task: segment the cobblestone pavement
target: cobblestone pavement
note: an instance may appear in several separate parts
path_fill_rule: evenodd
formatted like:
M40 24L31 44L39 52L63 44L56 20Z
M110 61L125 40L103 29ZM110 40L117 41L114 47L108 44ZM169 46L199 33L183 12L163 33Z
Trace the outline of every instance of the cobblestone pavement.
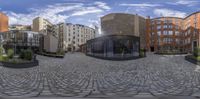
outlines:
M147 57L135 60L121 61L111 61L98 59L86 56L80 53L76 53L72 54L66 54L64 59L51 58L43 56L36 56L40 63L40 65L36 67L23 69L15 69L0 67L0 96L4 97L8 96L21 97L55 97L59 96L64 97L88 97L92 98L97 97L105 97L103 98L112 97L131 97L136 96L139 94L149 94L153 96L169 95L172 96L191 96L199 93L200 89L200 76L199 67L195 65L184 60L184 56L166 56L156 55L149 53Z

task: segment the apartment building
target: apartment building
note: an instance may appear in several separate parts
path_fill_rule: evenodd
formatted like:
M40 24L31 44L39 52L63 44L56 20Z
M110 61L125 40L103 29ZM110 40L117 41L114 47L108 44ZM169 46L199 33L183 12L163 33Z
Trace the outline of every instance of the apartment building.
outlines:
M58 46L60 42L57 41L59 41L59 37L58 33L56 29L57 29L57 25L54 25L49 21L48 20L41 17L38 17L34 19L33 18L32 31L38 32L43 35L41 38L41 45L40 43L41 50L39 51L43 51L42 50L46 52L55 53L58 51L59 51L58 48Z
M20 30L27 31L31 31L31 25L22 25L18 24L14 24L9 26L9 30L12 30L10 31L15 30Z
M47 35L48 29L48 27L50 27L54 25L46 19L45 19L41 17L36 17L38 18L33 19L33 21L32 28L33 26L32 31L33 31L41 33L45 35Z
M183 50L181 45L182 43L182 31L183 33L182 28L183 20L182 18L172 17L161 17L157 18L154 18L150 20L148 18L147 21L149 21L147 25L148 30L150 30L146 33L151 32L149 36L147 37L150 37L150 41L146 43L150 44L149 48L150 46L151 51L161 52L170 51L179 52Z
M147 26L146 33L146 39L147 43L146 44L147 50L151 51L160 52L169 52L167 51L178 53L185 53L192 52L194 48L199 47L200 45L199 35L200 23L200 12L197 12L193 13L184 18L172 17L166 17L152 18L148 17L146 23L146 28Z
M64 43L65 41L64 47L66 51L78 51L80 50L80 46L84 44L89 40L95 38L96 32L98 32L94 29L90 27L84 25L76 24L66 23L66 30L64 34Z
M7 16L3 13L0 12L0 32L4 32L8 31L8 16Z

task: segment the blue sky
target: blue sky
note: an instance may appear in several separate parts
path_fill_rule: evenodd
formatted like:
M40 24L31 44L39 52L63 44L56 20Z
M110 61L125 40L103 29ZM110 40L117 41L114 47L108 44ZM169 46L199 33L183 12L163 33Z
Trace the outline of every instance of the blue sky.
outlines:
M94 24L99 25L100 17L101 17L109 13L123 12L125 13L138 14L145 17L148 16L154 17L167 16L171 16L184 17L193 12L199 11L200 10L199 5L200 7L200 0L0 0L0 11L6 13L9 17L9 23L12 24L32 24L32 19L38 16L43 17L47 19L51 22L55 24L61 22L66 22L82 24L86 25L91 26Z

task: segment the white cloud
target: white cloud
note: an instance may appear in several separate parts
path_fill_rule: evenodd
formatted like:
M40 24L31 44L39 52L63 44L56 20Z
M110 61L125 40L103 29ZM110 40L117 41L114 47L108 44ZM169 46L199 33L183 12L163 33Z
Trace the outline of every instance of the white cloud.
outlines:
M186 15L186 13L184 12L174 10L163 8L165 9L156 9L152 12L157 16L171 16L184 18Z
M175 5L185 5L189 7L197 5L200 3L199 1L191 0L175 0L175 2L168 2L168 4Z
M55 24L62 22L64 22L70 17L77 16L81 16L89 14L99 14L104 12L107 11L107 8L103 9L104 8L102 4L97 4L100 6L94 5L94 2L90 4L76 3L59 3L51 5L46 6L41 8L32 8L28 9L29 13L23 14L25 13L17 13L10 11L4 11L9 17L9 24L23 24L27 25L32 24L32 21L34 18L39 16L44 18ZM105 3L104 7L106 5Z
M77 11L76 11L70 16L81 16L87 14L96 13L100 13L104 11L95 7L87 7L87 8Z
M148 7L157 7L162 5L158 4L152 4L148 3L134 4L128 4L124 3L119 5L122 6L135 7L145 8Z
M96 24L100 24L100 21L99 23L100 20L95 20L89 19L88 22L98 25Z
M108 10L112 9L104 2L100 2L98 1L94 3L96 5L100 8L107 10Z
M30 8L31 12L27 14L23 14L17 13L10 11L6 12L9 17L9 24L30 24L32 23L32 19L34 19L34 18L39 16L47 19L51 22L54 23L64 22L69 16L70 15L66 15L60 14L60 13L68 11L77 9L78 8L82 7L82 4L67 4L63 3L65 4L60 4L50 5L45 8L36 9L32 8L31 9Z
M125 12L128 13L134 13L134 14L138 13L142 14L140 13L145 13L150 9L151 9L162 6L161 4L157 4L147 3L141 3L135 4L131 3L133 4L129 3L131 4L123 3L121 4L119 4L119 6L123 6L128 7Z

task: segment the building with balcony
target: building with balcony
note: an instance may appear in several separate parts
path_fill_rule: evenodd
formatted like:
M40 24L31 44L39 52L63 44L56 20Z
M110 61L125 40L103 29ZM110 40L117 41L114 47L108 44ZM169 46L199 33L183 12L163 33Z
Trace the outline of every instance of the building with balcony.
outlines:
M150 22L148 18L147 20L148 21L147 27L150 31L151 32L149 38L150 36L150 42L151 43L147 42L151 45L149 46L151 51L162 52L171 51L178 52L182 52L183 50L182 46L183 34L182 28L183 20L182 18L172 17L159 17L161 18L156 18L150 20ZM149 24L150 23L150 26Z
M59 40L63 37L62 36L61 33L63 33L58 30L61 29L60 25L55 25L51 23L51 22L46 19L40 17L36 17L38 18L33 19L32 30L37 32L41 34L42 35L41 39L41 43L40 45L41 47L40 52L42 51L51 53L55 53L63 49L63 46L61 46L63 43L64 42Z
M63 30L65 31L64 34L64 47L65 51L80 51L80 46L84 44L89 40L95 38L96 33L97 33L96 29L94 29L90 27L84 25L76 24L66 23L64 27L67 27Z
M7 16L3 13L0 12L0 32L4 32L8 31L8 16Z
M41 17L36 17L38 18L33 19L32 27L32 31L41 33L45 35L47 35L48 29L48 27L50 27L54 25L49 21L48 20Z

